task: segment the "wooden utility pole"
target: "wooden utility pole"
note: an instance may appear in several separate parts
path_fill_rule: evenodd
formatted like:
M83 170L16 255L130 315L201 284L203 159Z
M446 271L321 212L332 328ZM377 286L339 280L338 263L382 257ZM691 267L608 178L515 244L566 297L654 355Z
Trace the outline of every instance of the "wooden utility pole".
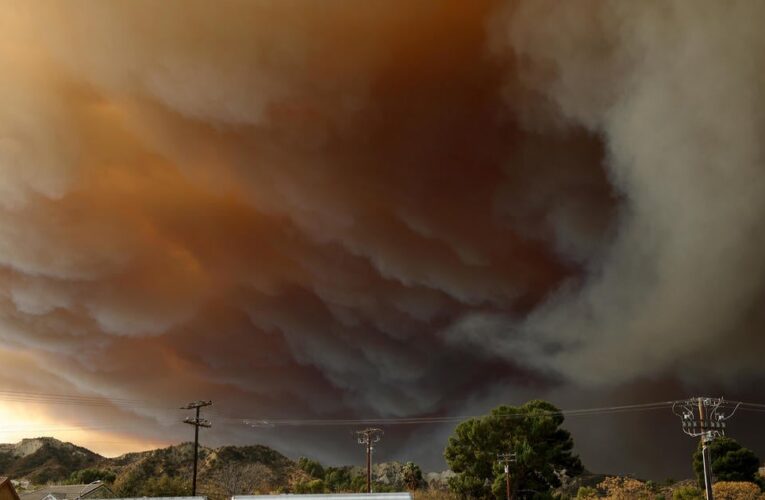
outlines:
M366 449L367 488L367 493L371 493L371 456L374 448L373 445L380 441L383 432L381 429L373 428L368 428L357 432L358 443L364 445Z
M209 420L200 418L200 408L203 407L212 405L212 401L197 401L180 408L183 409L195 409L195 418L187 417L183 422L195 426L194 451L192 487L192 492L191 496L196 496L197 471L198 455L198 447L199 427L211 428L211 424Z
M510 469L509 464L515 462L516 458L516 453L508 451L510 452L502 453L498 454L498 463L502 464L504 468L506 487L506 496L507 500L512 500L511 488L510 477Z

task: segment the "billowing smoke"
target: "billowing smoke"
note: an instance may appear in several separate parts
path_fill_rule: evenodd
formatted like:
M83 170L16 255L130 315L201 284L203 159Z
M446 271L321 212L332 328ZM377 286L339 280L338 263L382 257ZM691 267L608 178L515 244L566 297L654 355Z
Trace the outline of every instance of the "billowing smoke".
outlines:
M714 380L716 388L758 378L761 354L765 194L761 147L765 38L758 26L765 7L753 2L575 2L414 2L224 2L131 0L107 2L17 2L0 12L4 41L0 48L0 328L3 358L25 368L0 374L3 387L180 403L203 397L214 398L219 416L334 417L452 414L533 397L552 397L564 407L615 400L622 387L634 398L653 400L655 380L671 381L680 391ZM126 405L101 414L70 412L69 421L97 424L107 418L124 423L125 433L153 439L185 436L168 414ZM293 453L314 452L329 460L346 459L349 452L327 445L333 432L298 440L290 432L264 430L255 436ZM440 430L429 440L391 436L391 455L413 452L434 464L442 447ZM251 429L230 422L215 428L220 441L254 439Z
M761 6L744 3L731 4L667 2L632 4L593 2L585 6L530 2L511 8L500 24L503 38L522 65L528 66L520 81L554 102L558 121L579 124L604 139L607 157L606 166L611 184L624 199L609 247L591 267L583 282L559 289L520 322L518 335L503 335L498 348L509 354L525 351L534 366L544 365L586 382L624 382L652 372L670 369L700 356L711 361L723 346L735 345L733 369L727 362L724 370L742 374L758 374L763 346L757 323L763 301L765 185L763 175L763 95L760 89L765 73L765 58L760 57L765 41L754 19L765 12ZM681 366L699 376L691 366Z

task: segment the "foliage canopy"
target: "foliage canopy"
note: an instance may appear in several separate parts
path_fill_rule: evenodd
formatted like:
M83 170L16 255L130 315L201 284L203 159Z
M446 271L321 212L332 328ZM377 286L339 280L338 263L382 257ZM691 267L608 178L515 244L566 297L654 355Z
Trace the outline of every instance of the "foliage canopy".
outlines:
M760 460L753 451L743 447L734 439L727 437L719 437L710 443L711 468L715 481L747 481L751 482L756 480ZM693 455L693 467L699 484L703 489L704 483L703 461L701 449L701 443Z
M492 410L489 415L468 420L459 424L450 438L444 454L448 465L456 475L449 480L450 489L461 496L469 498L504 498L505 480L503 466L497 462L497 455L511 450L516 453L516 459L509 469L514 498L531 498L545 493L561 484L561 476L573 477L580 474L583 469L580 459L572 453L573 441L569 432L561 428L564 418L559 409L546 401L532 400L519 407L500 406Z

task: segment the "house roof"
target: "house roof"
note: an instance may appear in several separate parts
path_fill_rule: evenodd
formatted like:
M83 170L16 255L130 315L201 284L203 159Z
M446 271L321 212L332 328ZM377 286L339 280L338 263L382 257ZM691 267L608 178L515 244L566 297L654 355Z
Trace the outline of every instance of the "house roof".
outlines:
M301 500L299 499L312 500L320 499L329 500L412 500L412 495L406 491L401 493L373 493L369 494L365 493L331 494L305 494L261 495L243 495L233 496L231 500L264 500L268 499L272 500L280 498L288 498L291 500Z
M74 500L86 497L95 493L99 493L102 491L112 492L104 483L98 482L89 484L69 485L57 485L47 486L29 493L25 493L20 496L20 500Z
M189 496L187 497L128 497L122 498L100 499L87 499L90 500L145 500L149 499L154 500L207 500L207 496L195 496L193 497Z
M5 488L7 488L11 493L13 497L17 500L19 500L19 496L14 487L11 481L8 477L0 477L0 489Z

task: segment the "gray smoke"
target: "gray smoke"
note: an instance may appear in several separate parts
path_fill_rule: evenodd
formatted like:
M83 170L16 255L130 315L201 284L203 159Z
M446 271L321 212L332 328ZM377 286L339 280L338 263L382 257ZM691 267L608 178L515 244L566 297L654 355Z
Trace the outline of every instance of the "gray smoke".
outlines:
M0 275L0 360L23 369L0 373L0 387L166 403L214 396L219 424L209 436L215 442L263 440L293 453L314 453L324 460L347 461L356 455L344 432L252 430L233 417L335 417L452 414L484 411L494 404L546 396L567 407L672 397L695 388L737 389L760 374L763 283L762 83L764 38L758 25L764 8L754 2L576 2L419 2L405 6L383 2L154 2L13 2L0 15L5 40L0 51ZM115 433L153 442L186 438L173 412L117 404L94 412L45 410L72 425L113 423ZM416 457L435 468L447 428L426 436L399 429L388 435L388 457ZM599 460L591 429L580 428L585 459ZM619 432L616 424L604 428L609 437Z

